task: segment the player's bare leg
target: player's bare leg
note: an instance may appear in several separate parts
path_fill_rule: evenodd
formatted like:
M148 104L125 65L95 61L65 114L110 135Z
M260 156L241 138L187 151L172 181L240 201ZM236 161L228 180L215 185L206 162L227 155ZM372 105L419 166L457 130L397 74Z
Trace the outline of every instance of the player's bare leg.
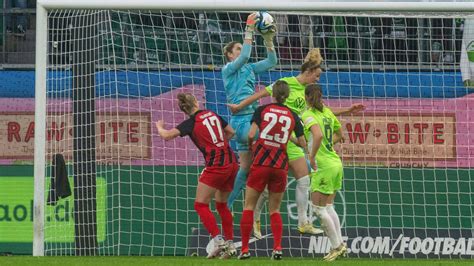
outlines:
M297 159L289 161L289 166L297 182L296 186L296 190L295 194L298 213L298 231L303 234L320 234L323 232L321 229L315 228L309 219L307 215L309 204L309 195L310 181L309 172L306 159L303 157Z

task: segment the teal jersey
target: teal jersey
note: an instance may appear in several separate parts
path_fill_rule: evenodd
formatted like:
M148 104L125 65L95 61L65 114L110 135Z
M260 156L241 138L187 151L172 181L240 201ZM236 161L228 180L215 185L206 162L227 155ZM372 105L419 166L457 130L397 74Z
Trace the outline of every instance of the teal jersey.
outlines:
M223 81L228 103L234 104L238 104L255 93L256 77L254 75L267 71L276 65L277 61L276 52L268 52L267 59L254 63L247 63L250 57L251 45L244 43L240 56L233 61L228 63L223 67L222 72ZM234 115L253 114L259 103L256 102L244 108Z

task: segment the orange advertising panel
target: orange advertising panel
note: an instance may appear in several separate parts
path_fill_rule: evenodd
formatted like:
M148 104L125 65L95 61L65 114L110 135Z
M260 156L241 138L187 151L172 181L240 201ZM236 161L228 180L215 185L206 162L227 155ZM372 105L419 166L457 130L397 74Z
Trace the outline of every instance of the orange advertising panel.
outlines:
M149 159L151 154L151 122L149 113L101 113L97 114L95 126L96 156L99 160L114 160ZM22 112L18 113L6 113L0 114L0 145L3 147L0 150L0 159L16 159L33 160L34 148L34 114L30 112ZM47 140L46 148L49 154L61 153L67 158L72 158L73 144L73 137L74 133L72 119L72 114L48 115L46 136Z
M335 149L344 159L345 163L355 162L366 163L372 162L396 166L395 162L409 161L414 162L427 162L424 166L429 166L435 161L456 160L456 140L455 136L456 130L456 120L454 114L442 113L433 114L409 113L363 113L363 114L340 118L340 120L345 139L344 145L336 145Z

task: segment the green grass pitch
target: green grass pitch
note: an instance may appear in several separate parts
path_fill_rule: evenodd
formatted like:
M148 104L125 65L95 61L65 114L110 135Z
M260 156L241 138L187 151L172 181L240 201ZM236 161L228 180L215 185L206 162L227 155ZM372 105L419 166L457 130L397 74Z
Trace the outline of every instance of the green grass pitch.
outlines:
M116 266L123 265L133 265L137 266L150 265L177 265L181 266L188 265L217 265L215 266L236 265L242 266L249 265L296 265L300 266L305 265L316 265L353 266L357 265L364 266L387 266L404 265L429 266L458 265L462 266L466 265L474 265L474 260L446 259L439 260L413 259L362 259L352 258L342 259L331 263L322 262L320 258L316 259L304 258L285 258L281 261L273 261L268 258L251 258L250 260L240 261L236 259L228 260L208 260L204 258L196 257L100 257L42 257L38 258L29 256L12 256L10 257L0 257L0 265L33 265L37 266L46 265L52 265L73 266L78 265L82 266L87 265L112 265Z

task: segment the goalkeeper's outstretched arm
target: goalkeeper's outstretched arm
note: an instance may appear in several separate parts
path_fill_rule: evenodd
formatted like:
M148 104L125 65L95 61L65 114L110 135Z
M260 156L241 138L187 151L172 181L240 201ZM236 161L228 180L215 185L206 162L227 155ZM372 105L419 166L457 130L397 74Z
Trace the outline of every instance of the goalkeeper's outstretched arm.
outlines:
M267 58L256 63L254 63L254 72L257 74L267 71L274 67L278 62L278 60L276 54L274 50L268 50L267 54Z
M277 56L274 48L273 41L274 37L276 33L276 27L268 32L262 35L264 39L265 45L267 49L267 58L258 62L253 64L254 71L256 74L264 72L269 70L275 66L278 62Z

